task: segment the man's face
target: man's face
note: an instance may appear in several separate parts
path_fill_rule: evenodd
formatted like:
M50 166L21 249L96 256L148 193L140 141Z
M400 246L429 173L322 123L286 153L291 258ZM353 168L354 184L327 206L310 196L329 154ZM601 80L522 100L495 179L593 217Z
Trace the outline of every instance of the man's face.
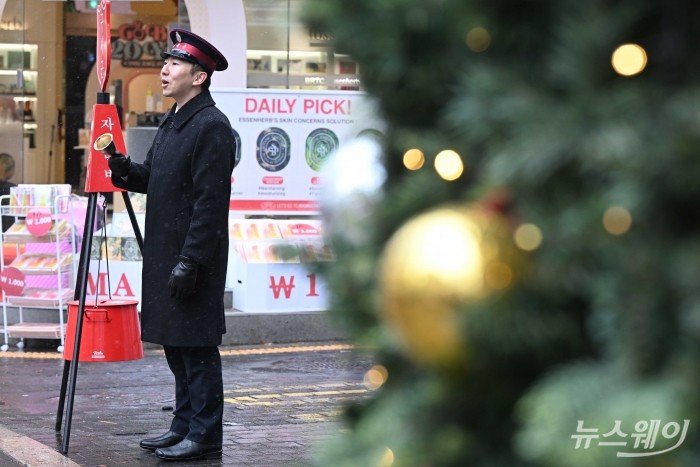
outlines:
M171 97L178 101L182 98L187 96L193 91L193 87L201 72L192 74L193 64L189 62L173 57L167 57L160 73L163 95L167 97Z

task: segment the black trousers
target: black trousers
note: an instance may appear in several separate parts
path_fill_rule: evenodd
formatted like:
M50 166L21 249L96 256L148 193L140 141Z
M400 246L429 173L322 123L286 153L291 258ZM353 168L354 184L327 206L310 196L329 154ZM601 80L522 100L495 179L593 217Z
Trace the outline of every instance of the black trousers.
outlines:
M221 360L218 347L180 347L164 346L165 355L170 369L175 379L175 392L176 400L171 430L195 442L212 445L221 445L223 438L223 384Z

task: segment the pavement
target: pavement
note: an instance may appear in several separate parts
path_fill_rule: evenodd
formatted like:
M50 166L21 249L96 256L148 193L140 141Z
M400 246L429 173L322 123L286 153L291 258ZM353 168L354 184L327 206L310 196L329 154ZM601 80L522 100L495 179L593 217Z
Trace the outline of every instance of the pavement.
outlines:
M225 393L223 458L219 461L180 462L173 464L160 461L149 451L141 449L138 444L141 439L161 434L169 428L174 397L174 385L163 354L159 348L146 348L142 360L103 363L81 362L78 366L76 390L67 453L62 455L63 433L55 431L56 415L64 364L61 354L48 347L0 352L0 466L89 467L178 465L183 466L231 466L276 467L310 466L319 447L343 429L341 411L345 405L371 397L371 391L363 383L363 376L372 365L371 357L342 342L313 343L309 344L242 346L221 346Z

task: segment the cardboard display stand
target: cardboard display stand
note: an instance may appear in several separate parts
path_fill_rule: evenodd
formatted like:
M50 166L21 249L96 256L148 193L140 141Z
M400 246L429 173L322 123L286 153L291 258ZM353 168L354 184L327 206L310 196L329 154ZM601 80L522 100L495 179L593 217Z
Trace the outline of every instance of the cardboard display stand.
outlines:
M231 219L229 221L230 251L227 284L233 291L233 304L235 309L246 312L322 311L327 309L327 294L325 284L313 269L313 262L334 260L330 249L323 241L320 220Z

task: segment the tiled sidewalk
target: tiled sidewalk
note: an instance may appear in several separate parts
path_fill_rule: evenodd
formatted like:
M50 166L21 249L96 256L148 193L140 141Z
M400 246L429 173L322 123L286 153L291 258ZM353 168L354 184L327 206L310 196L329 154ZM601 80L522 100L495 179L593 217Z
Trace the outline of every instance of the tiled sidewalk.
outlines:
M181 463L175 465L212 465L268 467L308 466L317 445L335 434L342 426L338 416L344 403L370 396L370 392L363 384L363 375L372 365L370 358L350 350L349 345L328 345L242 348L222 347L226 404L224 415L224 455L221 461ZM129 362L97 363L80 363L67 457L59 456L69 466L164 465L153 454L138 447L139 440L166 431L169 426L173 401L172 379L161 351L149 349L143 359ZM61 443L60 434L55 433L56 410L64 361L55 353L10 352L0 354L0 427L29 441L41 443L49 453L58 454ZM24 464L48 466L53 464L19 457ZM17 454L1 444L2 456Z

